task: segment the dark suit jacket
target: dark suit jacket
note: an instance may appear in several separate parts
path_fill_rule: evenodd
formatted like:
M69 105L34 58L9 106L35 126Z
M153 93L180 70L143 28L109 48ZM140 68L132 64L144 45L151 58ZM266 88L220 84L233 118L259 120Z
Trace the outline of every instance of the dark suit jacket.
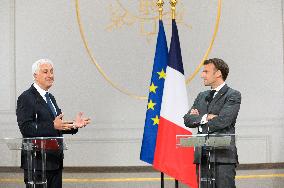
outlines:
M18 125L23 137L23 138L36 137L60 137L64 134L76 134L78 131L78 129L72 129L69 131L61 131L54 129L54 125L53 122L55 118L50 109L45 101L33 85L29 89L23 92L18 98L17 103L17 107L16 112ZM58 150L56 151L48 151L46 161L47 159L46 166L46 170L55 170L63 168L63 150ZM26 151L22 151L21 158L21 168L27 169ZM56 109L57 115L61 114L61 110L58 106L54 97L50 93L50 98ZM37 163L39 164L42 162L38 159ZM37 165L39 170L41 167L41 165Z
M210 90L199 93L192 107L184 117L185 126L192 128L195 128L199 126L202 126L202 133L207 134L209 129L209 134L235 134L235 125L238 114L240 108L241 100L241 95L239 91L234 90L226 85L224 85L219 91L213 99L209 106L205 98L210 94ZM211 162L228 163L238 163L237 149L235 143L235 137L233 137L230 146L222 149L215 149L215 155L211 156ZM204 114L213 114L218 116L209 121L204 125L200 125L200 122ZM201 152L200 148L196 148L195 157L194 163L200 163ZM200 115L190 115L190 110L193 109L198 109Z

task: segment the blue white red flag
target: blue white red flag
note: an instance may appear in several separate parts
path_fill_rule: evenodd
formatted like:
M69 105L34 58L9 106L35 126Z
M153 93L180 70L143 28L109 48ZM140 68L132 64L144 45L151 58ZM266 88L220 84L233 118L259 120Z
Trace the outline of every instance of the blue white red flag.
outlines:
M166 72L166 79L164 85L162 103L156 144L153 167L156 169L169 175L193 188L197 188L196 169L195 164L193 164L194 156L194 148L181 148L176 146L176 135L188 135L192 134L191 130L184 126L183 116L187 113L189 109L187 95L181 51L177 26L175 20L172 20L172 35L169 56L169 60Z

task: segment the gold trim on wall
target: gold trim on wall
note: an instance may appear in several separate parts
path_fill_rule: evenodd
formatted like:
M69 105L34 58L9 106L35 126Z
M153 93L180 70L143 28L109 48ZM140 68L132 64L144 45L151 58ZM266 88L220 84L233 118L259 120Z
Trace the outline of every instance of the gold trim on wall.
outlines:
M77 23L79 27L80 35L83 42L85 48L91 60L91 61L96 67L99 72L108 83L114 88L120 92L133 98L141 100L145 100L148 98L145 96L141 96L133 93L128 90L121 87L119 85L112 81L110 77L109 77L98 63L95 57L89 47L87 40L85 36L84 31L81 20L80 13L79 4L79 0L75 0L76 11ZM203 62L207 59L209 54L211 51L218 31L221 14L221 8L222 0L218 0L217 16L216 19L214 31L211 41L208 48L205 53L201 61L197 67L196 68L192 75L189 76L186 80L186 84L188 84L193 80L200 70L203 65ZM133 17L140 20L146 20L153 19L158 20L160 16L158 16L151 18L143 17L139 17L130 13L125 7L123 7L119 0L117 0L118 4L124 9L125 13L123 16L131 15ZM166 13L162 15L169 14L170 13ZM110 26L109 29L111 29Z

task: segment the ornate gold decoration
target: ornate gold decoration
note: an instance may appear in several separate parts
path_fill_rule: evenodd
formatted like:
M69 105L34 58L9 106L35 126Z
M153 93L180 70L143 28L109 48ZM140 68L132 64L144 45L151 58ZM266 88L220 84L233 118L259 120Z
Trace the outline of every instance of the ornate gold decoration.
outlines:
M162 20L162 13L163 15L162 11L163 13L163 9L164 1L162 0L158 0L157 3L159 14L159 19Z
M140 24L140 34L146 37L147 41L148 42L153 41L152 40L157 33L157 20L162 18L160 17L165 15L164 19L168 20L168 23L171 23L171 13L166 11L163 12L162 15L156 16L156 9L155 1L153 0L139 0L139 15L136 15L130 12L120 1L121 0L115 0L116 4L111 4L110 9L111 15L112 17L110 23L106 28L107 31L111 31L118 28L122 27L123 25L128 26L132 25L132 24L136 23ZM176 12L176 22L190 29L192 29L190 25L184 22L184 11L183 9L181 10ZM147 25L153 25L152 29L150 30L145 29ZM158 0L156 4L160 3L160 0Z
M136 21L136 18L131 15L130 13L120 9L121 8L114 6L116 5L111 4L109 7L109 11L111 14L111 21L109 25L106 28L107 31L111 31L115 29L119 28L125 25L129 26L133 25Z
M76 12L77 22L79 27L80 33L81 38L88 54L92 62L96 67L99 72L108 83L113 87L119 91L133 98L141 100L145 100L148 98L145 96L140 96L130 92L126 89L122 88L112 81L97 62L94 56L88 46L87 40L86 39L81 21L80 15L79 4L79 0L75 0ZM211 51L213 45L218 31L220 18L221 14L221 8L222 0L218 0L218 4L217 17L216 19L214 32L209 46L204 56L192 75L187 78L186 83L189 84L200 70L208 56ZM131 21L128 22L124 20L132 20L127 18L133 17L140 20L150 20L154 18L138 17L130 13L123 7L119 1L120 0L117 0L117 1L126 13L122 15L122 17L116 20L115 24L113 24L117 27L121 27L120 26L126 23L130 24L133 22ZM158 20L158 15L157 17L153 17ZM175 16L177 19L177 14L176 12ZM168 13L163 14L167 16ZM177 23L179 22L176 18ZM188 28L188 25L184 25L187 26Z
M177 0L170 0L171 9L172 13L172 19L175 19L175 12L176 8Z

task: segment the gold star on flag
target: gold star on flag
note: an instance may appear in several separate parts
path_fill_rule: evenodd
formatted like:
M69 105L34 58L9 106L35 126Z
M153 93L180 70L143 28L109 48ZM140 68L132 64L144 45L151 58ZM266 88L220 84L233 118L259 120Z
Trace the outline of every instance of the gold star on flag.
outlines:
M166 74L163 69L159 72L156 73L159 74L159 79L164 78L165 79L166 78Z
M151 118L153 121L153 125L158 125L159 123L159 118L157 114L155 118Z
M154 106L157 104L152 102L154 101L150 100L148 104L148 108L147 106L148 110L150 109L154 110Z
M153 82L152 83L150 87L149 86L149 91L155 93L156 93L156 88L157 90L158 86L155 86Z

